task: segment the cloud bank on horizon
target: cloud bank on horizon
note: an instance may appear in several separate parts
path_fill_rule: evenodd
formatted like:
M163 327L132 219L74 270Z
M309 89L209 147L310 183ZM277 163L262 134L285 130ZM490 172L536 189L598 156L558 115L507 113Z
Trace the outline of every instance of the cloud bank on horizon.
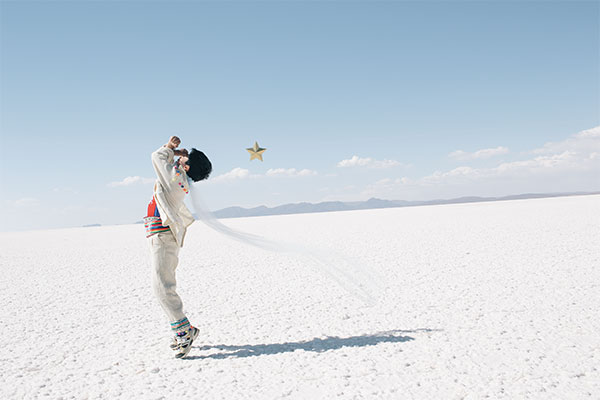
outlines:
M516 175L521 177L532 176L539 177L541 173L550 175L571 172L596 172L600 174L600 126L574 134L561 142L550 142L525 154L533 157L526 157L517 160L500 162L497 166L489 168L478 168L467 165L462 165L447 171L435 171L429 175L415 179L404 176L392 178L386 178L376 182L388 185L392 182L403 185L410 184L417 185L444 184L459 183L456 178L467 178L471 179L488 178ZM319 173L308 169L284 168L269 169L264 175L252 175L249 170L237 167L226 173L213 178L213 182L223 182L238 179L257 178L267 176L303 177L316 175ZM387 169L395 167L402 167L406 169L409 165L396 160L377 160L370 157L360 157L354 154L351 158L342 160L335 164L340 168L348 168ZM471 161L481 159L487 159L509 154L508 147L499 146L495 148L482 149L469 152L458 150L450 153L449 157L459 161ZM595 189L600 182L590 181L590 189Z
M545 177L549 179L556 175L568 173L597 173L596 178L600 179L600 125L574 134L559 142L548 142L523 154L511 161L502 160L496 166L480 168L464 164L447 171L435 171L426 176L414 178L403 176L381 178L368 186L366 193L378 187L384 187L389 189L391 185L417 185L429 186L435 184L459 184L467 181L474 182L478 179L489 179L505 177L534 178ZM248 168L234 167L230 171L210 178L207 183L216 184L248 179L258 179L268 177L285 177L289 178L312 177L325 173L305 168L270 168L263 174L252 173ZM396 160L377 160L373 158L354 156L334 163L337 168L391 169L400 166L404 171L411 166ZM480 149L470 152L458 150L452 152L447 156L455 161L468 162L505 156L511 153L507 147L499 146L495 148ZM113 188L139 184L149 184L155 181L151 177L129 176L118 182L111 182L106 185ZM600 181L590 180L589 190L597 190ZM510 186L506 186L506 193L511 192Z
M457 195L475 195L482 186L489 187L497 186L496 193L511 194L540 191L553 192L577 190L586 191L594 191L600 189L600 125L572 135L560 142L549 142L540 147L519 155L512 160L501 160L492 166L480 167L466 163L446 171L435 171L427 176L412 178L404 176L383 178L369 185L361 194L369 196L381 196L404 193L415 193L421 189L435 196L437 191L430 188L442 189L452 187ZM481 149L469 153L460 150L450 153L449 157L458 161L476 161L509 154L508 148L501 146L491 149ZM563 186L568 181L579 182L578 188Z
M504 146L474 150L470 152L459 150L451 152L448 157L463 164L445 171L436 170L425 176L411 177L403 174L412 166L397 160L378 160L371 157L361 157L357 155L334 163L336 172L317 171L306 168L282 167L269 169L263 173L252 173L248 168L234 167L229 171L211 178L206 183L211 185L228 184L246 180L253 180L278 177L293 179L314 177L318 175L336 177L350 169L382 170L389 175L364 184L362 190L356 192L357 185L348 186L355 192L338 195L327 195L321 200L363 200L367 197L382 197L390 199L401 199L403 194L413 197L421 189L435 197L443 194L443 192L436 193L435 188L454 188L457 195L470 195L478 193L478 188L484 181L486 186L501 185L499 189L504 195L515 194L520 191L561 191L554 183L571 179L575 181L583 179L584 183L580 189L592 191L600 189L600 125L574 134L559 142L549 142L529 151L514 155L512 160L501 158L492 166L480 167L473 165L479 161L511 156L509 149ZM137 184L150 184L155 180L149 177L129 176L120 181L107 183L107 187L116 188ZM30 199L22 202L32 203ZM387 171L396 171L395 175Z

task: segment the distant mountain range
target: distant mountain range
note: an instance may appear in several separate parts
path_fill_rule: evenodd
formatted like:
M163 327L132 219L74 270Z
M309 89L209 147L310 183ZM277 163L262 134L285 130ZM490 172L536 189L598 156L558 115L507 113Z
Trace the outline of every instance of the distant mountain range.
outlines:
M514 195L501 197L476 197L474 196L451 199L442 199L426 201L387 200L372 198L366 201L352 202L345 202L335 201L316 203L295 203L282 205L270 208L265 206L261 206L252 208L230 207L218 210L212 213L218 218L231 218L257 216L309 213L321 212L340 211L403 207L432 205L466 203L526 199L555 197L600 194L600 192L574 192L570 193L552 193L538 194L534 193Z
M331 202L309 203L305 202L299 203L291 203L270 208L265 206L260 206L252 208L230 207L214 211L213 214L216 218L231 218L276 215L309 213L387 208L419 206L428 205L453 204L524 199L543 198L587 195L595 195L600 194L600 192L567 192L565 193L534 193L514 195L499 197L482 197L472 196L449 199L442 199L423 201L387 200L372 198L366 201L351 202L329 201ZM86 225L89 226L100 226L100 224ZM135 223L140 224L144 222L140 220Z

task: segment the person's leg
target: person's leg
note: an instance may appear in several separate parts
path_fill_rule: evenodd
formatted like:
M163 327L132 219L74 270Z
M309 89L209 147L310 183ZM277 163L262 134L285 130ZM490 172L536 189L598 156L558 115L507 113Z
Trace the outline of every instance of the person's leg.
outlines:
M176 291L176 269L178 262L179 247L172 233L169 231L159 233L150 237L152 256L152 283L154 292L158 301L168 318L174 331L183 331L190 328L189 322L183 312L183 305L181 299Z
M164 311L169 319L171 327L175 336L171 346L172 350L176 351L175 358L183 358L188 354L199 332L197 328L191 326L183 311L182 301L176 291L176 279L175 272L178 262L179 247L171 231L159 233L150 237L150 241L152 252L152 273L153 289L158 300Z

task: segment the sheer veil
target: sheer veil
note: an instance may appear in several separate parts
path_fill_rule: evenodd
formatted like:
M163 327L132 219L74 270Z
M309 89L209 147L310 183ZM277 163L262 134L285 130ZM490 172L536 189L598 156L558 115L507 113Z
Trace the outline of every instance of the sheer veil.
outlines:
M338 254L334 251L314 248L298 244L287 243L276 241L260 236L230 228L219 221L206 207L197 184L190 182L191 201L195 210L196 218L214 230L234 240L269 251L281 253L289 253L301 259L314 270L333 280L350 294L360 299L368 306L374 306L384 287L382 279L376 275L374 271L369 271L363 266L345 256ZM306 273L312 272L307 267Z

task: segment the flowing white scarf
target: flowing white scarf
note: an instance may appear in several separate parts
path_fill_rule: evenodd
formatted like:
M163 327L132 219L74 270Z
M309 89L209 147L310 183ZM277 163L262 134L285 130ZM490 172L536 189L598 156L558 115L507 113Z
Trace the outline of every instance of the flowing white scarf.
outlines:
M196 184L190 182L190 189L191 199L198 219L214 230L240 242L266 250L281 253L290 253L308 261L308 265L313 264L316 270L334 280L349 293L363 301L368 306L374 306L377 300L382 293L385 286L382 284L383 280L376 275L374 271L368 271L347 257L340 255L333 251L310 248L302 245L278 242L256 235L236 230L221 223L206 207L201 197Z

